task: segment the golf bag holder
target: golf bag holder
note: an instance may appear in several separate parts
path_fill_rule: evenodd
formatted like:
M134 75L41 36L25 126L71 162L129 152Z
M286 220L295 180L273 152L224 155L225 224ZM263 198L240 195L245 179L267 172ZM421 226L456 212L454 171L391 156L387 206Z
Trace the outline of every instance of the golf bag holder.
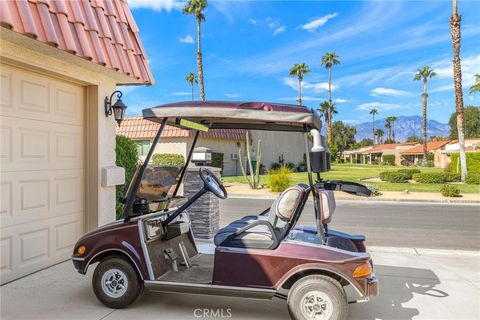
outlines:
M359 196L364 196L368 197L371 196L371 191L365 186L361 184L353 182L347 181L335 180L330 181L320 181L315 183L314 187L317 193L321 190L342 191L351 194Z

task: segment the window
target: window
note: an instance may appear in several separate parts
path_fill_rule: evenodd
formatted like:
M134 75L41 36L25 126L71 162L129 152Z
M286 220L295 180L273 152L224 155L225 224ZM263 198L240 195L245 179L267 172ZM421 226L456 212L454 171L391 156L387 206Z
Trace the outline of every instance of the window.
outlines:
M150 141L148 140L145 140L141 141L136 141L137 147L137 151L139 156L146 156L148 153L150 146Z

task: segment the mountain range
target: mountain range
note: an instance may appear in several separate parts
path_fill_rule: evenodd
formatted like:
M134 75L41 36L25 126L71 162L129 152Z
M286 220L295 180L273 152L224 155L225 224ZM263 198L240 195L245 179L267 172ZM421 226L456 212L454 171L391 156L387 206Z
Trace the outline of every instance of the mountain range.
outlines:
M412 116L398 116L394 126L396 140L402 142L412 135L423 136L423 132L422 117L417 115ZM449 136L450 130L450 126L445 123L441 123L435 120L427 119L427 130L428 136ZM372 121L366 122L355 125L357 134L356 135L356 140L359 141L364 138L372 138ZM384 141L387 137L387 131L385 127L385 118L375 120L375 129L381 129L385 132L383 137Z

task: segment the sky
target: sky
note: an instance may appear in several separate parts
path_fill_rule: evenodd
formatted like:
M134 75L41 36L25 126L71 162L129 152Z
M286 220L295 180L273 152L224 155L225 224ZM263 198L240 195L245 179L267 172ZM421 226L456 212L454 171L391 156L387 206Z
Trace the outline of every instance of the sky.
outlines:
M334 119L354 124L372 120L369 112L373 107L379 110L378 118L406 115L421 115L421 98L423 84L413 80L416 69L429 65L438 75L428 82L428 118L446 123L455 107L452 73L452 50L449 20L451 13L451 1L209 1L205 14L206 20L202 25L202 49L206 100L266 101L296 104L297 95L297 80L288 75L292 64L305 62L311 68L303 83L303 104L310 108L318 109L318 104L328 97L327 86L328 72L320 63L322 55L333 50L340 58L341 64L334 67L332 72L333 100L339 112ZM196 23L194 17L181 14L182 1L170 0L128 0L129 4L140 30L140 34L156 83L152 86L138 86L120 87L124 94L128 115L141 115L142 109L166 103L191 99L190 86L184 79L190 71L196 72ZM480 1L459 0L459 12L462 16L462 40L461 54L465 105L480 105L480 94L470 95L467 90L473 83L473 74L480 73ZM199 99L197 86L194 95Z

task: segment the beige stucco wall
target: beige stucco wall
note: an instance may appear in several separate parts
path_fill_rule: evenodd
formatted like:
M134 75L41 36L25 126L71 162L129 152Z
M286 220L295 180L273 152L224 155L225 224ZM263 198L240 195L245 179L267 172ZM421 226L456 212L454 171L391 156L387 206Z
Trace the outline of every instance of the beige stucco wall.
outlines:
M36 72L60 78L60 79L82 85L86 87L87 103L86 110L86 191L86 228L89 229L109 222L115 219L115 186L102 187L100 183L101 168L115 166L115 129L116 123L112 117L105 118L103 102L105 96L109 96L115 89L118 82L125 79L116 75L105 67L97 66L89 62L29 38L1 27L0 54L2 61Z
M253 130L251 132L251 137L255 149L259 138L262 142L261 152L262 150L262 162L266 167L267 169L270 168L271 164L279 161L279 156L283 155L285 162L293 162L296 166L303 161L303 155L305 154L304 135L301 133L261 131Z

